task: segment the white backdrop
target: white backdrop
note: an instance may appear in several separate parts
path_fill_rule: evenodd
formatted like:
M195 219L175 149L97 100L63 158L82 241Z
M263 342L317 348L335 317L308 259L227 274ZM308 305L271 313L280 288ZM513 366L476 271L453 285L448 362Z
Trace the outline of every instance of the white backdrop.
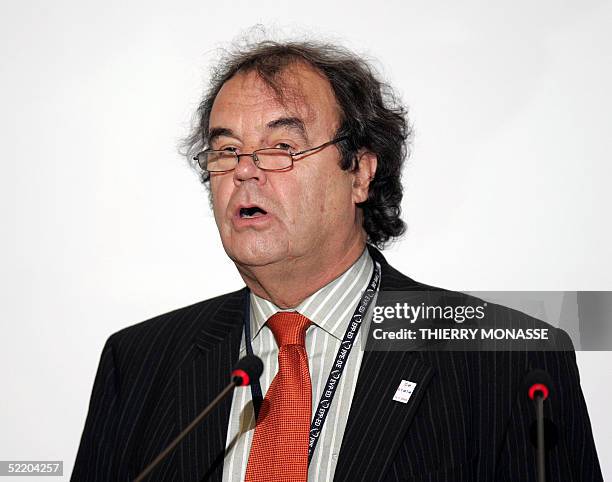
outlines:
M241 287L241 280L222 250L202 186L177 152L177 141L186 134L216 49L259 22L275 33L298 32L339 41L378 60L380 69L409 105L416 132L415 150L405 171L405 218L410 228L404 239L385 252L391 264L420 281L457 290L612 290L611 167L612 4L602 1L404 2L207 2L201 1L147 2L2 1L0 8L0 130L1 142L0 207L2 218L0 293L2 298L0 350L0 459L64 459L66 475L71 471L83 425L93 379L103 343L112 332L155 315ZM612 423L609 419L610 384L612 353L578 353L583 387L605 476L612 477Z

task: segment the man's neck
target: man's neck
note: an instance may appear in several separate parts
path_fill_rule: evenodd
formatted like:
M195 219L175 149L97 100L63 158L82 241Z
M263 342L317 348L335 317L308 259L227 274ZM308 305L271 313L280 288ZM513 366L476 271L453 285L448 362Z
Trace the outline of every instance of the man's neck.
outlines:
M258 267L245 268L237 265L242 278L254 294L270 301L279 308L286 309L295 307L308 297L335 279L351 267L361 256L365 247L364 239L358 239L354 244L340 254L322 254L316 259L299 259Z

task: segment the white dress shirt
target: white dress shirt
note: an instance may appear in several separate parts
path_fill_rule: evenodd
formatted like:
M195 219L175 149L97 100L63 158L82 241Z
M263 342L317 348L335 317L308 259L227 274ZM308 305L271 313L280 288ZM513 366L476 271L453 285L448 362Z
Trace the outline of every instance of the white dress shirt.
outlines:
M297 311L313 321L306 333L306 348L312 385L312 411L316 410L325 384L351 317L373 273L374 265L368 252L366 248L359 259L343 274L307 298L295 308L288 310L281 310L272 303L251 293L250 304L251 341L254 354L263 359L264 369L260 382L264 397L278 369L278 348L271 330L267 327L266 322L272 315L280 311ZM308 481L332 481L334 474L363 354L360 341L363 326L357 336L336 391L308 471ZM255 424L250 386L234 390L227 436L223 473L223 482L240 482L244 480ZM243 332L239 357L247 354Z

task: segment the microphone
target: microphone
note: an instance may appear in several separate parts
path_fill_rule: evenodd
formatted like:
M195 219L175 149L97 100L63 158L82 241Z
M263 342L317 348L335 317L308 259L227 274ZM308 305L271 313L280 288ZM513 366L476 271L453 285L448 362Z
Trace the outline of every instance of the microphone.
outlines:
M248 355L239 360L231 374L231 381L219 394L173 441L134 479L134 482L142 482L166 456L198 425L210 412L238 386L248 386L253 380L257 380L261 375L263 371L263 363L261 359L254 355Z
M530 399L534 401L536 410L537 440L536 448L537 452L537 464L538 482L545 482L545 422L543 410L543 402L549 397L552 392L552 381L549 375L546 371L539 369L535 369L528 373L524 380L525 391Z
M249 386L252 380L257 380L263 372L263 363L261 359L254 355L248 355L239 360L231 374L233 382L238 386Z
M552 381L549 375L546 371L539 369L535 369L527 374L524 381L528 394L529 398L535 401L537 396L541 396L543 400L547 399L552 390Z

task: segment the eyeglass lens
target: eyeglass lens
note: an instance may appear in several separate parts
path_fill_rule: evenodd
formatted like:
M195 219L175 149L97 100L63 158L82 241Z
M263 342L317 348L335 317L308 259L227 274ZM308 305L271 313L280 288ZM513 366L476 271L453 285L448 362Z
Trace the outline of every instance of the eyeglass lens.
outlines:
M198 156L198 160L202 169L212 172L220 172L232 170L238 165L238 156L235 152L229 151L204 151ZM285 149L262 149L254 152L253 157L255 162L259 168L267 170L279 170L289 168L292 164L292 157Z

